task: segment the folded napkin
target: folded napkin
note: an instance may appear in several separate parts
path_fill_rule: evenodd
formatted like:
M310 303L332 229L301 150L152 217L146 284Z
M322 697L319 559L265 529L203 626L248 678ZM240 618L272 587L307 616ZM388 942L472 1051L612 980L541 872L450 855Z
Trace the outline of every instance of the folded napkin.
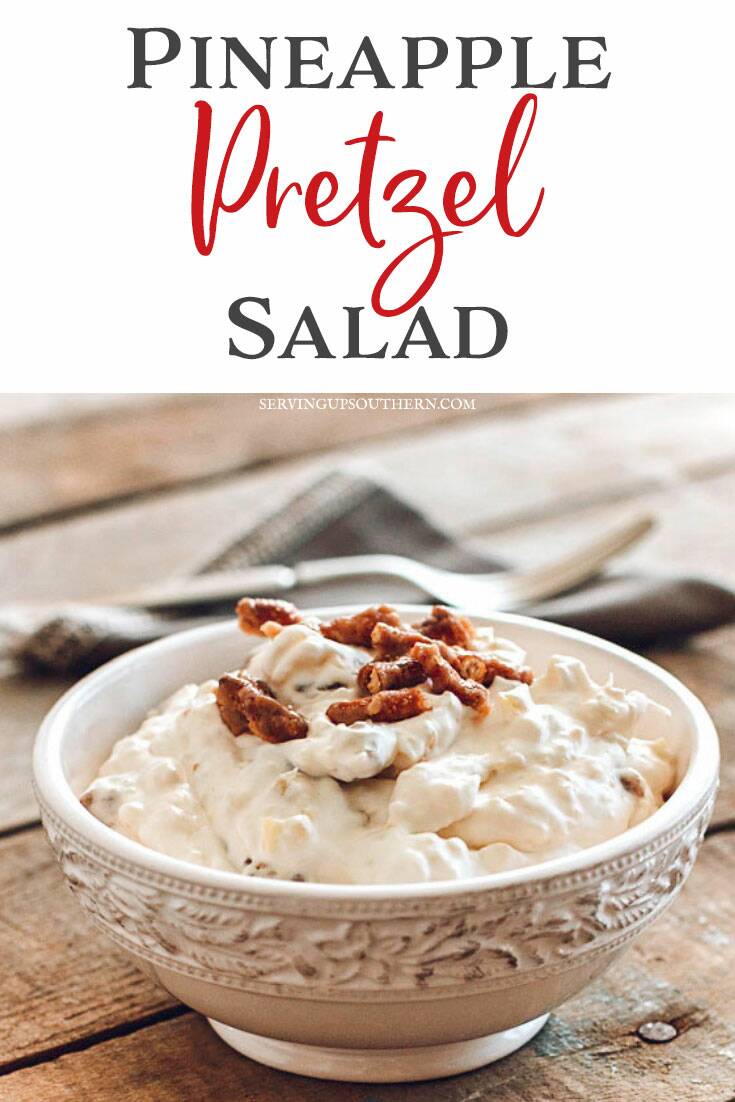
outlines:
M267 563L291 564L311 559L368 553L392 553L411 557L433 565L460 572L489 572L510 565L462 546L385 487L367 477L339 471L325 477L238 539L202 568L201 574ZM605 638L638 648L720 626L735 619L735 592L700 578L617 573L607 574L565 594L523 609L526 614L581 628ZM79 675L133 647L178 630L230 614L233 602L208 606L157 613L117 608L78 608L72 606L42 622L1 624L5 637L4 651L16 660L65 675ZM283 595L303 607L334 604L426 601L427 595L397 578L348 579L295 589Z

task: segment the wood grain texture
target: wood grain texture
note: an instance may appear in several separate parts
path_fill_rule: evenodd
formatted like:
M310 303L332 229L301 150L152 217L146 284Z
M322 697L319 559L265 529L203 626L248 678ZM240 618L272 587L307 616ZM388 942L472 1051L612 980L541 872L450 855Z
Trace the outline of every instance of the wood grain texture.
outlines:
M505 1061L465 1076L423 1084L375 1086L324 1083L278 1073L233 1054L193 1013L139 1030L0 1077L0 1096L7 1102L36 1102L45 1098L68 1102L87 1097L95 1102L181 1102L218 1102L229 1098L260 1102L395 1102L408 1098L415 1102L575 1102L731 1102L735 1088L735 901L730 887L735 873L733 835L706 840L693 874L673 906L600 981L563 1007L531 1044ZM673 1023L679 1035L669 1044L650 1045L637 1036L638 1026L651 1019ZM93 983L86 989L89 1002L100 998Z
M700 540L689 539L689 552L706 568L714 521L720 511L719 541L725 540L730 510L725 487L716 501L705 501L697 488L735 469L735 450L731 429L735 400L724 396L633 397L522 407L499 416L472 417L346 448L336 447L316 457L275 463L201 487L191 487L12 535L0 540L0 599L83 598L186 570L213 555L257 519L279 506L315 477L342 464L360 463L452 532L501 540L532 524L558 531L566 525L582 531L596 520L591 510L615 504L644 504L650 495L669 495L671 513L691 508L694 525L706 514L708 524ZM320 441L331 436L325 421Z
M429 425L468 414L438 409L348 409L317 411L260 409L260 396L249 394L188 395L118 396L113 405L80 401L77 409L65 402L62 417L39 417L37 401L28 403L33 416L25 423L21 420L18 397L0 439L0 527L19 524L51 513L77 509L109 499L208 477L280 457L324 449L326 440L329 446ZM539 395L484 395L471 395L476 410L494 410L539 402ZM277 400L287 402L291 396L278 395Z
M701 699L713 719L719 735L721 752L720 787L711 826L717 828L727 824L735 825L735 627L731 626L704 635L677 649L656 649L648 656L678 677Z
M0 834L36 819L38 812L31 788L31 758L33 739L43 717L70 683L60 678L27 674L0 674L0 763Z
M638 513L647 513L655 518L655 526L645 539L625 554L624 569L687 572L735 582L735 464L731 469L681 482L673 479L672 484L653 491L623 495L616 502L587 503L582 506L520 521L506 528L490 519L488 531L473 532L469 537L471 544L491 549L497 554L525 565L534 565L553 552L570 550L593 533Z
M171 1006L171 999L148 980L123 954L113 949L103 936L93 929L64 883L59 868L40 828L0 841L0 957L3 978L0 1005L0 1065L69 1043Z

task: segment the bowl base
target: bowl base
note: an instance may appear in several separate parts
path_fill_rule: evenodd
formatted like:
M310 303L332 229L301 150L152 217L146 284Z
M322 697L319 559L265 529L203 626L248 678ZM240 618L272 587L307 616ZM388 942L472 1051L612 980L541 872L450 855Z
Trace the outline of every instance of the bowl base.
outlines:
M321 1047L277 1040L244 1031L210 1019L211 1026L224 1041L239 1053L268 1066L295 1074L322 1079L371 1083L390 1083L441 1078L470 1071L495 1061L517 1050L537 1034L550 1016L546 1014L519 1026L471 1040L445 1044L404 1048L368 1049Z

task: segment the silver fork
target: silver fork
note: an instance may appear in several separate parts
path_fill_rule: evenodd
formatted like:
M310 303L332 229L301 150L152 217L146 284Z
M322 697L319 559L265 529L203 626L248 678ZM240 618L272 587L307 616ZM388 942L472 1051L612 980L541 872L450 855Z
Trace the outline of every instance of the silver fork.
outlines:
M570 553L531 569L480 574L454 573L401 556L374 554L308 561L289 567L278 565L253 566L240 570L173 579L92 601L73 602L77 605L132 606L147 608L165 608L239 598L243 595L283 593L297 586L359 576L394 577L411 582L428 595L453 606L511 610L565 591L594 576L606 562L639 540L654 524L652 516L642 515L614 527Z
M651 516L640 516L610 530L572 552L537 567L524 570L495 572L490 574L464 574L452 572L399 556L357 556L345 559L328 559L300 564L296 569L299 583L313 583L335 578L353 576L358 565L362 565L366 572L401 578L414 584L428 594L457 607L487 607L491 609L509 611L563 592L593 577L605 563L639 540L653 527L654 521Z

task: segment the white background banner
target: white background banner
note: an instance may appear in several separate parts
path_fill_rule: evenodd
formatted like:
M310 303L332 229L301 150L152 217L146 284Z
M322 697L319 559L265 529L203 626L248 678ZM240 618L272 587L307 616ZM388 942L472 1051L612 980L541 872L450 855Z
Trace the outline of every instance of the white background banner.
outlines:
M723 390L730 383L733 220L731 85L732 5L724 2L623 4L610 2L398 3L193 3L188 0L14 5L5 13L4 265L6 269L3 377L5 391L485 392L500 391ZM553 88L539 88L535 122L509 188L509 218L518 227L544 191L538 215L524 236L504 234L494 209L476 224L444 240L441 270L422 303L436 338L433 358L427 345L412 344L396 359L416 312L381 318L370 307L375 282L394 258L428 232L426 213L396 213L382 196L390 177L405 170L424 170L429 178L417 201L450 230L441 201L448 178L462 170L475 174L478 195L465 209L476 213L493 197L499 148L508 118L520 98L517 38L527 38L528 83L540 83L556 73ZM212 105L212 134L206 208L227 143L241 115L255 103L267 108L272 130L263 179L242 211L221 214L211 255L199 254L192 235L191 196L198 99ZM344 143L366 134L377 111L392 142L379 144L372 184L371 221L380 249L365 242L356 211L328 229L311 224L295 188L285 197L275 229L266 224L268 175L278 167L279 190L330 169L340 184L335 213L356 194L362 147ZM507 342L495 356L460 357L459 307L490 307L507 322ZM148 35L149 57L160 57L178 40L178 57L147 70L150 89L127 87L133 80L133 36L128 28L168 27L176 36ZM441 39L448 45L446 61L420 72L421 89L402 87L412 78L406 36ZM475 88L462 87L462 37L497 40L503 53L495 64L474 73ZM582 57L601 55L600 68L582 67L581 79L591 83L610 72L608 88L569 88L568 37L604 37L606 48L582 43ZM254 127L248 127L234 150L223 194L231 203L245 187L255 156ZM253 357L266 340L231 323L230 304L245 297L269 301L246 308L272 334L273 350L255 359L230 354L230 341ZM221 88L226 78L224 36L235 38L262 64L271 37L271 87L265 90L237 57L231 57L231 88ZM426 247L388 283L388 302L398 303L426 276L431 250ZM340 87L366 34L391 88L376 88L373 75L353 76L353 88ZM331 79L329 88L291 88L290 37L327 38L301 47L303 57L323 62L300 69L304 81ZM284 357L305 306L309 306L331 359L300 343ZM493 314L473 312L470 351L488 350L497 334ZM388 347L383 358L349 358L349 306L363 355ZM210 38L205 47L209 88L197 89L196 39ZM428 40L417 45L419 63L429 65L440 47ZM481 60L493 43L477 42L472 58Z

